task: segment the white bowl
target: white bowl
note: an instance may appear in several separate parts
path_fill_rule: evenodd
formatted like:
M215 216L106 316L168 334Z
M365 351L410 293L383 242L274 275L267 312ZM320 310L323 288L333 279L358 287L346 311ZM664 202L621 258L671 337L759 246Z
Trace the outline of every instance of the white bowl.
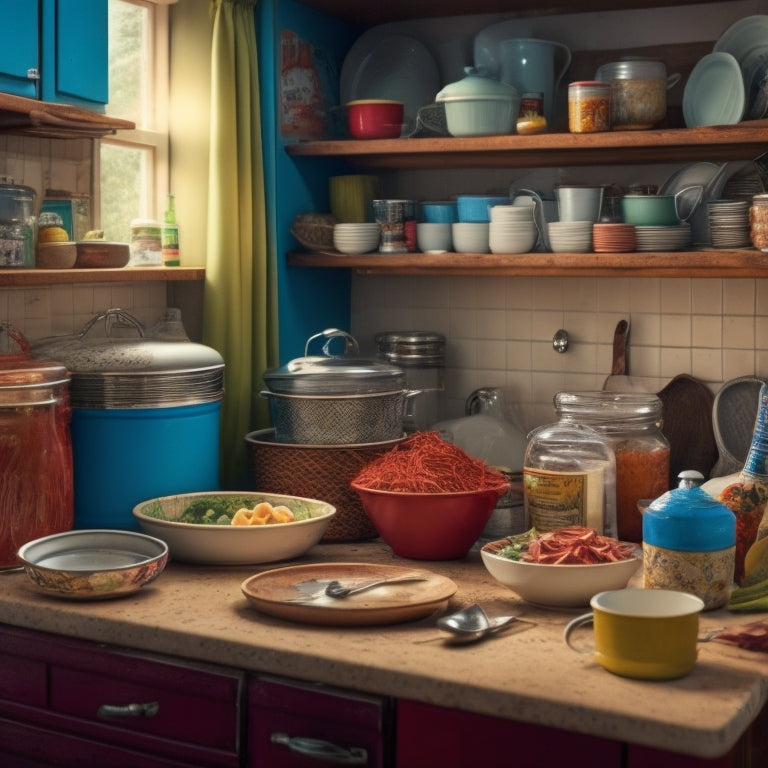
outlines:
M445 100L445 113L448 132L455 137L511 134L515 132L515 126L519 105L519 99L491 96L468 96L452 100Z
M449 251L453 248L452 239L451 223L429 222L418 222L416 228L417 246L423 252L444 252Z
M380 240L380 226L376 223L342 223L334 225L333 237L334 247L341 252L349 254L370 252L378 247Z
M512 590L527 602L548 607L586 607L593 595L603 591L624 588L642 564L640 552L634 558L615 562L587 565L553 565L512 560L494 553L505 544L505 539L483 545L481 552L483 563L494 578Z
M491 253L501 254L508 253L512 254L517 253L526 253L532 250L537 240L537 233L534 227L531 231L511 232L495 232L492 227L489 236L489 245Z
M458 222L452 224L452 236L454 251L468 253L488 253L490 250L489 239L489 224L485 222Z
M133 514L143 531L168 543L171 559L195 563L223 565L246 565L273 562L297 557L319 542L336 510L334 506L323 501L288 495L247 492L221 492L192 493L155 498L136 505ZM192 503L206 507L227 504L233 508L241 506L252 508L263 500L275 505L285 505L299 518L292 522L263 525L239 525L185 522L181 519Z

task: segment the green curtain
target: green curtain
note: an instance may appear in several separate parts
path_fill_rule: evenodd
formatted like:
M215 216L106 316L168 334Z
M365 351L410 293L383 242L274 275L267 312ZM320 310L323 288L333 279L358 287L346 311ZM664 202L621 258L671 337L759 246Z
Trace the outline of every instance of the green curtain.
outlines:
M248 467L244 436L252 429L269 426L266 402L258 396L263 373L277 358L276 268L270 261L267 240L256 39L254 9L257 0L212 0L211 95L207 254L203 326L203 341L220 352L225 362L225 392L222 410L221 437L221 480L223 489L247 488Z

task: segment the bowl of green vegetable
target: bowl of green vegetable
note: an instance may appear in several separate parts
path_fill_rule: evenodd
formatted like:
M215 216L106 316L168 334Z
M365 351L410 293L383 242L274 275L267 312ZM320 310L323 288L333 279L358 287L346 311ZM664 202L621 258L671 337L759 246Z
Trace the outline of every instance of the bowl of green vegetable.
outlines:
M143 531L168 543L171 559L191 563L223 565L250 565L291 559L300 556L319 542L336 510L334 506L324 501L290 495L248 492L224 491L181 494L150 499L135 506L132 513Z

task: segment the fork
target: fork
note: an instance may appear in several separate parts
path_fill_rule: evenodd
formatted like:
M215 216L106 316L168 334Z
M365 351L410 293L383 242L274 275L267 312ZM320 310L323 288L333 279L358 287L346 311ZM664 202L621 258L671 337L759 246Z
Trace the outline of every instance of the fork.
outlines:
M336 580L331 581L325 588L325 594L330 597L338 599L344 598L350 595L364 591L369 590L384 584L418 581L426 581L427 577L416 575L404 575L406 576L395 577L376 580L357 586L347 586Z

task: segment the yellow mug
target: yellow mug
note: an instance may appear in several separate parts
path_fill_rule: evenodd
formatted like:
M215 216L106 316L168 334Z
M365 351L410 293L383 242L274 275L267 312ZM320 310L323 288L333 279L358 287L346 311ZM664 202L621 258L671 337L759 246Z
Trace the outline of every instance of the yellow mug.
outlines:
M593 653L598 664L614 674L637 679L664 680L682 677L690 673L696 663L699 615L705 605L700 598L688 593L662 589L627 589L599 592L590 601L592 612L573 619L565 628L564 639L570 648L580 653ZM580 647L571 642L575 629L591 623L594 628L594 643L592 647Z
M353 174L351 175L333 176L329 178L330 211L341 223L365 223L374 221L372 205L372 201L379 196L380 182L378 176L361 174Z

